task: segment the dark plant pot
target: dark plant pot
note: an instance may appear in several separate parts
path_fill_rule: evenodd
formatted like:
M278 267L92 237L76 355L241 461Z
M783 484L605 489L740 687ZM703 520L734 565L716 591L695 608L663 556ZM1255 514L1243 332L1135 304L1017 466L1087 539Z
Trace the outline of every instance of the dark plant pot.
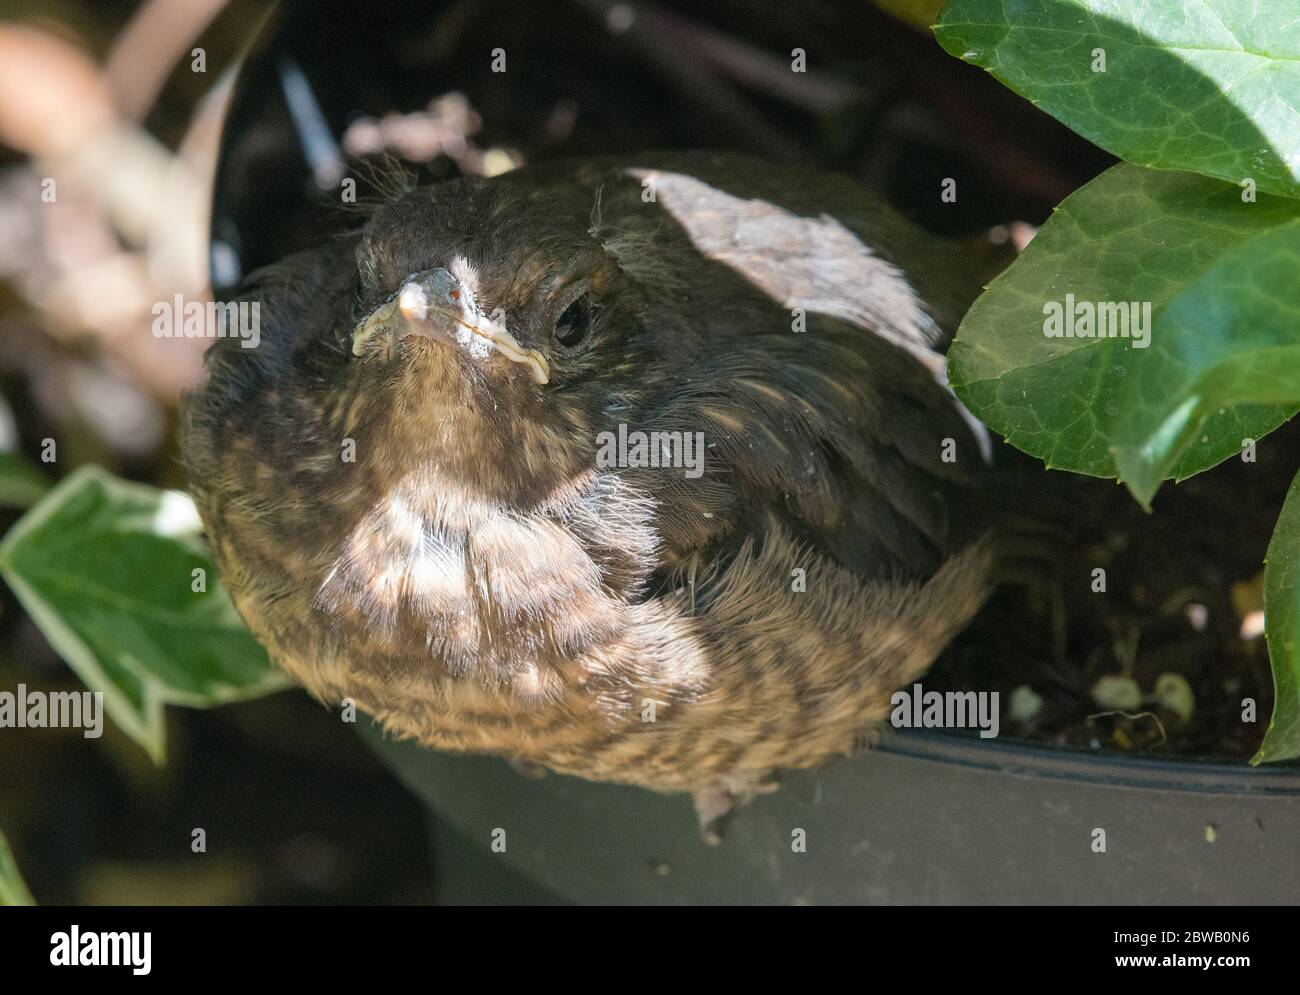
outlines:
M435 850L445 901L482 902L486 893L499 900L537 900L546 894L577 903L776 903L1283 904L1300 899L1300 769L1258 769L1068 752L1013 743L916 732L891 736L876 752L816 770L786 773L779 793L761 798L737 815L720 847L706 846L699 837L689 799L556 776L528 779L497 759L446 755L386 740L373 728L365 736L435 815ZM805 830L807 852L792 852L792 833ZM505 829L505 852L493 852L494 830ZM1105 852L1096 852L1096 830L1104 830ZM519 876L513 890L501 867Z

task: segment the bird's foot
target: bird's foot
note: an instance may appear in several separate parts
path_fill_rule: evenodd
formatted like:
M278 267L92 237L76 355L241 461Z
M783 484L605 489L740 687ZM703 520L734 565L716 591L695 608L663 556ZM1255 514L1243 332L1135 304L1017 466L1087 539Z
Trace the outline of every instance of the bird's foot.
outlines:
M748 804L754 797L773 793L781 788L775 771L726 776L692 793L702 838L709 845L719 845L726 827L734 812Z

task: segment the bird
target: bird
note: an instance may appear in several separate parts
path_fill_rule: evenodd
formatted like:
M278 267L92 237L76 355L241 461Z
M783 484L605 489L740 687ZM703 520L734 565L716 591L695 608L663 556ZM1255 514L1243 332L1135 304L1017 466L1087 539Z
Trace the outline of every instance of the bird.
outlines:
M989 440L947 386L942 352L965 308L980 290L978 269L956 243L922 231L848 176L727 153L674 151L539 162L497 176L397 183L342 231L251 276L240 293L261 312L258 348L219 338L207 352L205 381L182 399L182 451L211 552L237 609L273 660L323 703L353 702L393 735L437 750L498 755L526 769L692 795L704 838L714 843L732 812L779 785L780 771L822 765L871 741L889 714L891 694L918 678L979 610L993 586L993 545L985 521Z

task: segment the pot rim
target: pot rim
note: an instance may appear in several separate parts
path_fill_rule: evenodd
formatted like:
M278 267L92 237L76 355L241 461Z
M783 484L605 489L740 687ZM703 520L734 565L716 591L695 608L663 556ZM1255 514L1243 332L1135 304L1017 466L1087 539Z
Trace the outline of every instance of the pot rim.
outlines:
M1100 753L1015 740L995 740L927 730L903 730L885 738L875 751L933 763L943 763L1031 778L1040 778L1143 789L1219 794L1300 796L1300 765L1251 766L1190 759L1160 759L1109 752Z

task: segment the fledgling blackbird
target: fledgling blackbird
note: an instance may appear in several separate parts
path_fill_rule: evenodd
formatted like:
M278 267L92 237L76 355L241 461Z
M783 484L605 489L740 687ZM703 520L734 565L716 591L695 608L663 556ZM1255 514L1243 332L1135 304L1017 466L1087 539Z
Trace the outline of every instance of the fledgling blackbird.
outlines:
M464 178L394 194L370 213L362 229L257 274L246 295L262 305L259 347L222 338L208 353L208 382L185 399L183 447L215 559L243 616L277 662L324 702L352 699L394 733L440 749L491 753L581 777L693 793L706 831L784 768L808 767L844 752L888 714L890 693L916 679L979 608L990 587L990 555L978 512L983 442L943 383L942 345L980 283L960 251L910 225L849 179L728 155L668 153L531 166L494 179Z

